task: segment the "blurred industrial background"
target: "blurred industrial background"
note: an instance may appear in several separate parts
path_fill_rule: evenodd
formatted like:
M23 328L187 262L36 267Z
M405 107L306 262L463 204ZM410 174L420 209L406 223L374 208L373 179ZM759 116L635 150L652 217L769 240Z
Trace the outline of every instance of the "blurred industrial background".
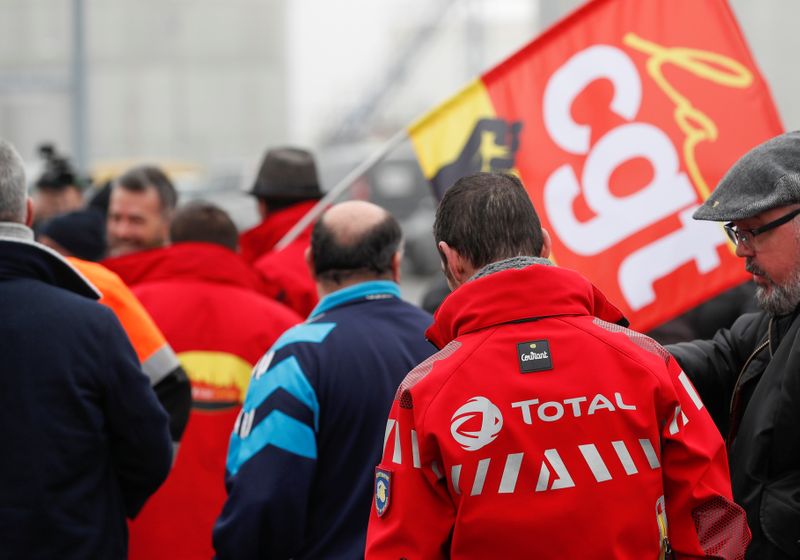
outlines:
M183 199L205 197L226 206L241 229L257 221L254 204L241 191L249 186L265 148L288 143L311 147L319 156L323 186L329 188L391 136L536 36L541 31L582 3L576 0L270 0L59 0L3 0L0 4L0 135L16 145L36 176L39 146L47 141L69 156L80 170L100 181L135 161L150 161L175 168ZM771 88L786 129L800 126L800 77L792 65L800 40L795 30L800 4L790 0L730 1L759 67ZM391 208L403 222L409 237L409 274L426 277L438 267L429 234L434 203L406 144L356 184L354 192ZM742 133L746 133L747 117L742 117Z

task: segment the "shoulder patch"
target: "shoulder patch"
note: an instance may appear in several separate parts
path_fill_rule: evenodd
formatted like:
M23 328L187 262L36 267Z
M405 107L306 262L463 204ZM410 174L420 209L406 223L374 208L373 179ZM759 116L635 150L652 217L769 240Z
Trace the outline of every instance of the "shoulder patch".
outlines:
M380 518L386 513L390 505L391 491L391 485L392 471L378 467L375 469L375 476L374 499L377 514Z

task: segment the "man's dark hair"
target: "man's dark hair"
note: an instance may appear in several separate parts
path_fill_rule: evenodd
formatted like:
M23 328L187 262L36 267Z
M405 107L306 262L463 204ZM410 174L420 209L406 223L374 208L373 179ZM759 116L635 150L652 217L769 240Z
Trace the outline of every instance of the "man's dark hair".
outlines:
M433 229L436 243L443 241L467 259L477 269L498 261L517 256L540 256L544 242L540 221L525 189L520 180L514 175L498 173L478 173L460 178L444 195L437 210Z
M325 223L324 217L317 221L312 231L311 242L311 250L315 274L318 279L339 283L351 277L366 274L382 276L391 272L393 255L400 249L402 241L402 232L398 221L388 212L385 218L358 238L346 243L338 242L336 235Z
M131 169L117 179L114 183L114 188L122 188L129 191L138 192L143 192L149 188L155 189L157 193L161 206L162 213L167 214L176 208L178 196L175 187L163 171L157 167L153 166L139 166Z
M173 243L194 241L212 243L223 246L233 251L238 249L238 231L230 216L222 209L207 201L198 200L187 203L178 209L170 225L170 237Z

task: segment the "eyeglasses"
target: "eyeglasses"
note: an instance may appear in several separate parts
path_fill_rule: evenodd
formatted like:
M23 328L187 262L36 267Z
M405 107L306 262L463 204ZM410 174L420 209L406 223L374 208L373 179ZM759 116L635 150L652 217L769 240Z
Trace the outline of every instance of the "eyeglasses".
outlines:
M773 221L753 229L739 229L731 221L723 226L728 238L737 246L740 244L748 250L754 250L754 237L776 228L790 221L800 213L800 208L798 208Z

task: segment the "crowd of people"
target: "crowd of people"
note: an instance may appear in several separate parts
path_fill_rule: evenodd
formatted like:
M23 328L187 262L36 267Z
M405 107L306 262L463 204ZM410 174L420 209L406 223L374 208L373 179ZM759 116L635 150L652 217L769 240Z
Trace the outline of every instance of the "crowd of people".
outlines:
M285 559L694 558L777 560L800 559L800 219L800 133L786 133L755 148L734 164L694 217L722 223L754 282L727 295L744 314L691 342L675 328L663 330L666 346L630 329L621 311L585 277L549 261L551 241L519 177L501 173L478 173L457 179L438 204L433 231L447 286L433 316L399 297L403 234L397 220L382 207L356 200L333 204L284 248L275 244L323 197L312 153L294 146L267 150L252 189L262 223L241 234L225 210L201 200L182 205L171 179L158 167L138 166L115 178L88 201L84 180L49 147L47 168L29 198L22 159L11 144L0 139L0 349L3 358L0 421L7 444L0 468L0 556L10 558Z

